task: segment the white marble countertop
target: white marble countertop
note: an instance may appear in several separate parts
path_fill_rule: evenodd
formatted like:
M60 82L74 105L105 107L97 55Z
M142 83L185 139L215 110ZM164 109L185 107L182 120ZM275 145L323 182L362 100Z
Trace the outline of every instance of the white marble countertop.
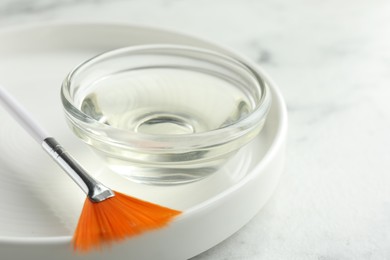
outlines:
M182 31L208 38L237 50L259 63L279 84L287 103L290 122L286 171L275 194L259 214L240 231L214 248L194 258L194 260L219 259L311 259L325 260L340 259L390 259L390 14L390 2L385 0L308 1L304 0L245 0L241 1L227 0L189 0L185 1L169 0L132 1L74 0L1 0L0 5L0 28L34 22L66 20L123 22L148 25L157 25Z

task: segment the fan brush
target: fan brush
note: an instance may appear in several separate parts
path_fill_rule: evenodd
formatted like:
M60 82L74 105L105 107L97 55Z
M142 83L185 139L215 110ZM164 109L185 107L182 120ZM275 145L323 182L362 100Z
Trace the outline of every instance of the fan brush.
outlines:
M163 227L169 223L173 218L182 212L132 197L110 189L89 175L85 169L50 135L34 120L27 110L23 107L0 85L0 102L18 122L43 148L51 157L73 180L87 195L72 241L74 250L76 251L87 252L93 249L99 249L114 242L121 241L129 237L140 234L146 231Z

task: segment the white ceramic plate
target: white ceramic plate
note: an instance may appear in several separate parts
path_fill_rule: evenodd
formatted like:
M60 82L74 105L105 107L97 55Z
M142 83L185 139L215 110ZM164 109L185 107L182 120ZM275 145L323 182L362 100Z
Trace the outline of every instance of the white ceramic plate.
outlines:
M183 34L159 29L125 25L103 24L56 24L7 29L0 31L0 80L36 117L91 173L116 190L144 199L184 211L185 212L166 228L135 237L104 251L81 256L74 254L70 247L70 240L81 210L84 196L77 186L49 159L26 133L0 108L0 249L1 259L95 259L187 259L209 249L234 233L250 220L263 206L276 186L283 168L287 118L284 102L275 84L259 69L271 86L273 102L269 117L261 134L234 157L221 171L207 179L188 185L165 187L146 186L132 183L108 171L91 151L72 134L65 122L59 95L61 82L70 70L84 60L105 51L130 45L158 43L184 44L207 48L237 56L234 52L210 42Z

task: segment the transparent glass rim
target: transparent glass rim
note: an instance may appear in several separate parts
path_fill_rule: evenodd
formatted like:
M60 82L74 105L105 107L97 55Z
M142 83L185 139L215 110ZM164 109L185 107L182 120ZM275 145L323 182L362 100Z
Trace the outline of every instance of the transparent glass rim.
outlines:
M67 75L62 84L61 91L61 99L67 115L71 120L80 122L99 129L105 129L115 134L123 135L136 136L136 140L141 140L156 141L160 143L178 143L185 141L190 146L197 143L201 140L215 141L214 143L210 143L204 146L211 146L217 143L224 143L228 141L239 137L258 125L266 117L271 105L271 95L267 85L263 79L262 75L245 62L235 57L235 58L220 53L205 49L182 45L166 44L149 44L147 45L140 45L125 47L105 52L95 56L83 62L77 66ZM121 54L140 51L155 50L156 48L160 49L190 51L213 56L245 69L250 74L255 78L261 89L261 96L254 110L245 117L231 124L221 128L213 129L209 131L196 133L175 135L161 134L149 134L116 128L98 121L83 112L75 106L73 101L70 96L70 91L73 80L76 77L86 68L98 62ZM91 131L90 135L94 135ZM115 140L120 144L119 140Z

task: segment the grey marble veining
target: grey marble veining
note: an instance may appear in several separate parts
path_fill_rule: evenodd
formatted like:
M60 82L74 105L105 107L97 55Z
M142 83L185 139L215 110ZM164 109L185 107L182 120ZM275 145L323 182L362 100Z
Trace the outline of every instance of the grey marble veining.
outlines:
M176 29L211 39L241 52L262 66L279 84L287 103L290 122L286 171L276 192L264 209L239 232L217 246L198 256L193 260L220 259L315 259L322 260L345 259L390 259L390 44L390 2L385 0L329 1L283 0L245 1L223 0L210 1L202 0L175 1L163 0L143 1L139 0L125 1L61 0L13 1L0 1L0 27L46 21L80 20L122 22L160 26Z

